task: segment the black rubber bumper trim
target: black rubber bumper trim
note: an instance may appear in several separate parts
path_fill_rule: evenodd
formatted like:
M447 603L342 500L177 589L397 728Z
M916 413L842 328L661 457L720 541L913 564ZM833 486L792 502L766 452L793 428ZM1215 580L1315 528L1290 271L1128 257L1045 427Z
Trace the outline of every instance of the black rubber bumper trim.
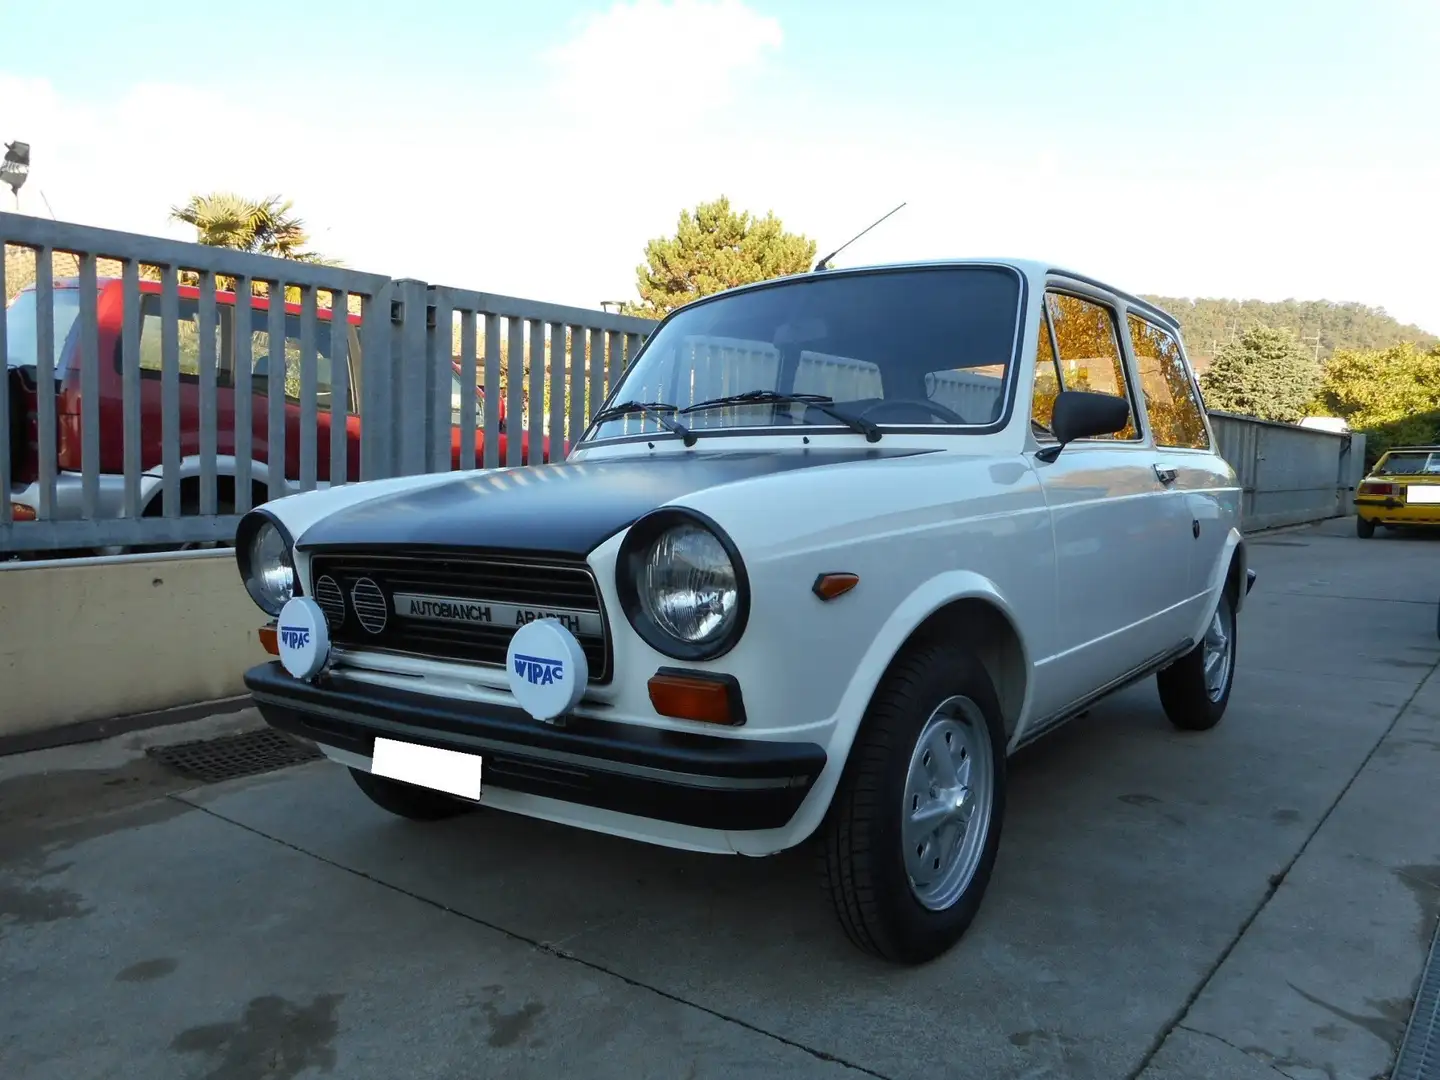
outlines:
M586 718L573 718L564 728L542 723L516 708L453 701L438 696L346 682L332 677L313 684L294 679L275 661L251 668L243 678L263 718L272 726L339 749L370 757L376 735L484 756L482 786L510 790L681 825L735 831L781 828L789 822L826 764L826 751L816 744L719 737L654 729Z

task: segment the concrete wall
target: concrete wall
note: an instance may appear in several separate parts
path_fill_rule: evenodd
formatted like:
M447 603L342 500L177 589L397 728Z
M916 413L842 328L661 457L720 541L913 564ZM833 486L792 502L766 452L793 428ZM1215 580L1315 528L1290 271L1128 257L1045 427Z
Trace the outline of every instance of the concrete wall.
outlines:
M1221 453L1237 471L1243 490L1243 529L1250 531L1321 520L1351 514L1353 496L1364 471L1365 436L1359 432L1346 435L1219 412L1209 413Z
M231 550L0 564L0 736L46 730L78 722L148 711L243 694L242 671L266 658L256 631L266 621L240 582Z

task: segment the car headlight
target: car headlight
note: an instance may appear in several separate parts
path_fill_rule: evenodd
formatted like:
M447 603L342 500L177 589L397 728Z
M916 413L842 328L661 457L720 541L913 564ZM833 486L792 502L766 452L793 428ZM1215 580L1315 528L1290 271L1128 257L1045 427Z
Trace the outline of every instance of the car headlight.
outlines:
M296 592L296 575L293 560L291 539L279 524L267 514L256 514L243 519L237 534L236 552L242 579L252 599L266 613L276 616Z
M637 633L656 650L678 659L711 659L729 651L743 630L748 604L748 585L738 553L717 528L687 512L662 511L635 524L626 540L617 583L624 608Z

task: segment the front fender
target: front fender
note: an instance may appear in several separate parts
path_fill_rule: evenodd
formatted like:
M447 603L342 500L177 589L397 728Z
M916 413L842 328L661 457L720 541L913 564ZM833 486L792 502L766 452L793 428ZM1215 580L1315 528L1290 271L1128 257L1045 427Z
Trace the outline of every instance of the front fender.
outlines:
M975 571L959 570L938 574L919 585L897 605L875 635L843 692L827 744L828 764L785 832L790 837L803 839L818 829L831 803L861 723L882 678L907 641L926 620L950 603L976 598L991 605L1008 621L1019 642L1027 677L1018 720L1022 725L1030 705L1032 686L1027 674L1031 669L1031 651L1013 611L993 581ZM732 835L732 841L741 852L762 854L772 850L762 836Z

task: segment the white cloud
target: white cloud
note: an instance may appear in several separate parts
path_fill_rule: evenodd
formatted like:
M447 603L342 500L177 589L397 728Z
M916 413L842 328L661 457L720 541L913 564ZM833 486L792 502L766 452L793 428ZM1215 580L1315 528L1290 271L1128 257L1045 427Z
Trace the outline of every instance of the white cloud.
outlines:
M756 12L740 0L617 0L608 11L585 18L574 37L545 54L552 78L551 92L562 106L608 124L647 117L692 124L699 113L717 109L731 102L739 75L760 65L766 53L780 48L784 38L779 20Z

